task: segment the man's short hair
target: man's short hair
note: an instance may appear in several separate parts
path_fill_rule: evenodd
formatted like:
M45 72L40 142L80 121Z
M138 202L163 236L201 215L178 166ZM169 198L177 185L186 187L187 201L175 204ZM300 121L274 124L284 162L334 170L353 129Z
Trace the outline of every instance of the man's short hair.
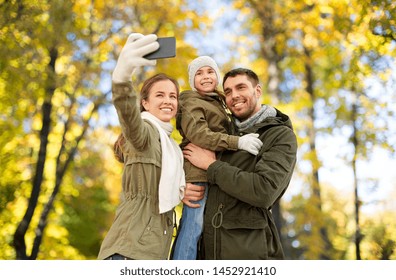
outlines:
M222 84L224 89L224 84L226 80L230 77L235 77L239 75L243 75L247 76L248 79L252 84L254 88L258 83L259 85L259 79L256 73L249 69L245 68L238 68L230 70L226 73L223 79L223 83Z

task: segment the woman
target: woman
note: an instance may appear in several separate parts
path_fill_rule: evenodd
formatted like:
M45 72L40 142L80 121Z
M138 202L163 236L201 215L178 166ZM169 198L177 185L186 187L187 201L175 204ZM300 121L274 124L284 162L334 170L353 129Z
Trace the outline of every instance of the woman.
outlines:
M173 129L170 120L176 115L178 102L179 87L176 81L164 74L158 74L145 81L142 87L140 95L140 111L137 105L137 96L133 90L130 78L135 66L154 65L155 61L146 60L143 56L158 49L157 36L151 35L131 34L122 50L112 77L113 102L116 107L122 130L122 134L115 144L115 150L118 158L123 160L124 166L122 182L123 198L117 210L115 219L109 231L102 244L98 258L103 259L167 259L171 243L174 222L173 217L174 207L180 203L185 185L182 153L176 142L169 137Z

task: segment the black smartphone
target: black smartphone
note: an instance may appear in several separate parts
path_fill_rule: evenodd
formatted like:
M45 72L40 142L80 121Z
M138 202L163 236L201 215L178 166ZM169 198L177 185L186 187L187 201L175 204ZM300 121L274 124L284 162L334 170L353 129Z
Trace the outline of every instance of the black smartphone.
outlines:
M152 60L157 59L175 57L176 55L176 41L175 37L159 37L157 40L160 45L159 49L155 51L144 56L144 58Z

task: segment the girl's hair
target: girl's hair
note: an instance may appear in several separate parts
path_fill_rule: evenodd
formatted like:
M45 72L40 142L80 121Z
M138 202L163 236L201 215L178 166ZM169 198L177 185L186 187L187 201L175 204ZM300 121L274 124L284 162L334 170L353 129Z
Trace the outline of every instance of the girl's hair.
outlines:
M164 81L167 80L171 81L175 86L177 94L178 97L179 95L179 85L176 79L173 78L163 73L159 73L147 79L143 84L140 94L140 110L141 112L145 111L144 106L143 108L142 102L143 100L147 100L149 96L149 93L154 84L160 81ZM122 133L118 136L118 137L113 146L114 155L119 162L124 163L124 161L123 148L126 142L126 140Z

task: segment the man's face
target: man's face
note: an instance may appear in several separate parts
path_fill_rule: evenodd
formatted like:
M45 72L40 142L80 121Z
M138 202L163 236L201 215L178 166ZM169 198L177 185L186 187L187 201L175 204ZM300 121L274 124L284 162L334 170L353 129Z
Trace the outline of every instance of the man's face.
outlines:
M261 87L259 84L255 86L252 85L251 81L249 81L246 75L238 75L234 77L229 77L224 83L224 93L226 98L226 102L227 106L231 111L235 117L242 121L246 120L260 110L261 106L259 99L261 95Z

